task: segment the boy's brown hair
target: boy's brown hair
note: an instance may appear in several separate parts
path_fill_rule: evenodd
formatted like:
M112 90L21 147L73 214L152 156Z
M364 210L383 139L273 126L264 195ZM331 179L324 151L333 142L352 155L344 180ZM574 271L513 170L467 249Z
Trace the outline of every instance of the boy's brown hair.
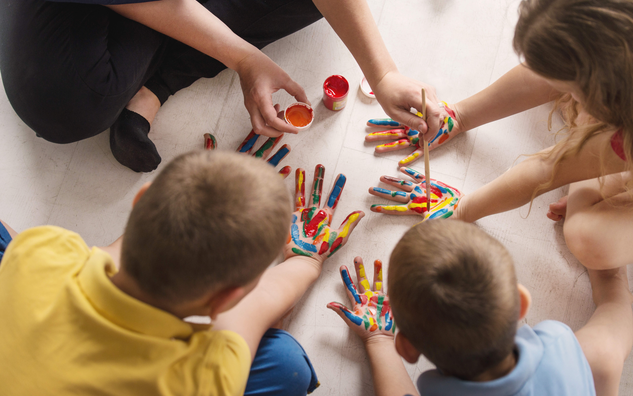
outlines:
M122 246L121 267L137 281L142 290L159 300L174 303L194 299L215 288L245 285L259 276L281 251L288 234L291 212L290 199L282 179L268 164L248 156L233 153L210 151L194 151L177 157L163 169L134 207L127 223Z
M460 221L438 219L420 223L408 231L398 243L391 255L388 276L388 287L393 313L401 332L414 347L445 374L468 380L499 363L512 352L520 310L520 303L513 263L508 251L496 240L475 226Z

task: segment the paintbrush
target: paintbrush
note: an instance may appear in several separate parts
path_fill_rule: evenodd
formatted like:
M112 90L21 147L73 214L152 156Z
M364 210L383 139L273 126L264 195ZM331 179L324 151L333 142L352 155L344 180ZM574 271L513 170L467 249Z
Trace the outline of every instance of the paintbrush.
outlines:
M430 213L431 196L430 193L430 174L429 151L429 146L427 140L423 139L424 160L425 164L425 170L426 192L426 196L427 200L426 204L427 208L427 213ZM421 89L422 107L421 111L422 117L426 122L427 117L426 108L426 98L425 89L423 88Z

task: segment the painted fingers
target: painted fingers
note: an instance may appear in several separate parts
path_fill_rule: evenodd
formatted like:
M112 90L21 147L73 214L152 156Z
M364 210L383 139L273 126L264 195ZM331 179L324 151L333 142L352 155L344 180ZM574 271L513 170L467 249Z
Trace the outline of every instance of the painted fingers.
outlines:
M370 287L363 261L361 257L355 257L354 262L356 271L358 287L353 282L349 269L345 266L340 266L340 274L348 296L353 308L349 309L341 303L331 302L326 306L338 314L348 325L355 332L363 339L379 334L393 335L395 331L395 325L391 311L388 297L382 289L382 263L379 259L374 262L374 286Z
M322 193L325 168L320 164L315 167L314 177L306 197L306 171L300 167L295 173L295 197L294 201L295 211L292 222L290 238L285 250L287 259L290 255L301 255L315 258L322 261L336 252L347 243L349 237L358 223L365 216L362 211L351 212L338 229L331 229L330 225L332 217L342 194L346 180L344 174L339 174L334 182L332 189L326 200L322 200Z
M270 154L280 142L283 136L268 138L264 143L252 156L266 160L271 165L275 167L290 153L291 149L289 145L285 144L278 149L276 153L269 157ZM260 136L253 131L251 131L237 149L237 153L250 154L254 148L255 145ZM278 173L285 179L291 173L291 166L284 166Z
M462 195L458 190L439 181L432 179L430 181L431 199L430 205L432 210L427 211L426 204L426 195L424 189L425 178L424 175L410 168L402 168L400 171L414 180L411 182L389 176L382 176L380 181L391 186L398 188L405 191L394 191L378 187L372 187L368 190L371 195L377 196L400 203L398 204L380 204L372 205L371 210L376 212L393 215L422 215L424 219L445 218L451 217L456 209L459 201Z

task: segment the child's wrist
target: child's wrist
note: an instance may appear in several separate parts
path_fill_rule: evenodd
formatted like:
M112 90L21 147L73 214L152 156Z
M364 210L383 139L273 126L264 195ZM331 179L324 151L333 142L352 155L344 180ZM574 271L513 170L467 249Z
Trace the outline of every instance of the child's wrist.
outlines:
M366 349L387 346L393 346L394 342L395 335L390 335L382 333L378 333L380 334L371 335L366 338L362 339Z

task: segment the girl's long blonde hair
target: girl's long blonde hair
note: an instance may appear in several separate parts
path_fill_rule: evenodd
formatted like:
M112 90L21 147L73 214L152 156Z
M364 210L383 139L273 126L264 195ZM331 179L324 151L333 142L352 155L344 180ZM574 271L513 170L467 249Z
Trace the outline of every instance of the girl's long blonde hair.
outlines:
M519 7L520 17L516 26L513 44L515 51L524 58L526 66L536 73L548 79L576 83L584 98L583 109L593 119L588 122L578 122L580 104L567 93L559 98L553 111L561 110L570 136L558 143L546 156L555 156L554 170L562 160L578 153L589 139L601 133L612 133L617 130L622 129L623 144L628 170L632 167L633 161L633 0L523 0ZM553 176L549 183L538 188L535 194L549 187L553 181Z

